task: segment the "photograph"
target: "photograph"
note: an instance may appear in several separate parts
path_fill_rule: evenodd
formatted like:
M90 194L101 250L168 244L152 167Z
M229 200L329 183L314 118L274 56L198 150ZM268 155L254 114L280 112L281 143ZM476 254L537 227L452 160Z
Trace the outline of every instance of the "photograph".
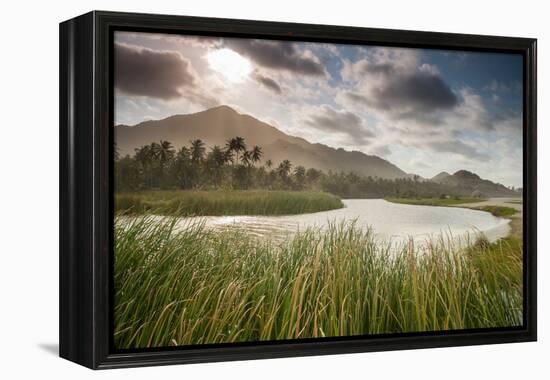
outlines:
M409 47L190 34L116 30L112 36L112 215L112 338L115 351L289 341L318 341L342 338L517 328L524 326L524 255L523 232L524 143L524 55L512 52Z

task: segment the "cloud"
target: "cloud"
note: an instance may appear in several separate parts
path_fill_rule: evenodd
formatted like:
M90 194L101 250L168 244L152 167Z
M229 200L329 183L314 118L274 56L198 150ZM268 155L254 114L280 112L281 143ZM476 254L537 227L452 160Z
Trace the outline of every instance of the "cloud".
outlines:
M421 56L409 51L390 52L390 51L374 52L367 50L361 59L354 62L344 60L340 74L346 86L340 90L336 96L337 103L361 116L366 115L375 120L379 132L374 145L392 146L392 157L400 165L411 170L427 171L428 169L410 161L411 154L426 153L426 157L435 168L453 168L458 170L462 166L471 168L496 160L493 146L482 146L483 142L490 141L498 136L508 139L517 139L517 128L521 129L521 113L495 106L490 96L482 96L479 91L496 89L503 90L501 85L493 83L491 88L479 88L475 90L467 87L452 89L443 76L439 67L431 63L422 62Z
M381 48L375 47L373 48L360 48L360 54L365 57L354 62L344 59L341 71L341 75L344 80L351 82L360 82L366 79L370 81L379 79L375 75L382 74L387 75L415 71L419 66L419 51L414 49L394 48ZM364 77L369 75L369 79Z
M309 76L325 76L325 71L324 67L314 55L308 51L301 52L297 49L297 45L291 42L247 39L229 39L225 41L226 46L242 55L247 57L259 65L268 69L283 70L294 73Z
M392 119L416 120L423 123L436 124L441 122L441 113L452 110L460 104L460 99L443 79L437 66L426 63L421 63L419 55L415 50L406 49L373 48L367 51L365 57L354 62L345 59L340 73L343 80L351 85L337 95L337 101L346 107L358 110L366 108L373 112L384 115Z
M503 112L502 108L495 112L489 112L482 97L471 88L465 87L459 91L462 100L460 105L454 110L454 112L448 115L447 120L448 124L458 126L464 130L491 131L495 129L496 123L504 120L512 116L507 112Z
M384 87L374 89L374 102L378 108L388 109L397 108L407 108L411 107L418 111L422 112L453 108L458 102L457 98L441 77L425 71L418 71L408 75L391 77Z
M207 108L211 108L215 106L221 105L222 102L218 98L207 93L205 93L198 91L192 90L185 95L190 102L201 105Z
M510 83L506 84L497 80L493 79L491 82L483 87L483 90L488 91L499 93L510 93L512 92L521 93L522 89L522 84L518 81L514 81Z
M459 104L458 98L433 67L420 66L417 70L409 72L402 72L390 63L380 64L362 64L358 72L363 78L375 76L379 77L373 79L374 85L367 84L358 91L347 91L342 94L349 101L372 107L376 109L393 113L396 117L422 115L427 112L434 112L442 110L450 110Z
M261 84L266 88L271 91L279 95L282 94L282 89L278 83L273 79L260 73L256 70L252 75L255 80Z
M360 145L364 145L370 143L370 139L375 136L373 132L363 127L361 118L355 114L345 110L336 110L327 105L323 105L314 109L305 120L306 125L325 132L338 133L344 134L351 138L350 143L359 143Z
M452 153L460 155L470 159L487 160L491 157L487 154L479 151L475 148L457 139L452 140L442 141L435 141L427 142L426 146L430 148L434 151L442 153Z
M115 88L126 94L131 95L145 96L167 100L182 97L184 88L191 88L195 86L197 79L190 62L182 57L180 53L173 51L159 51L125 44L115 43Z
M369 148L369 153L375 155L384 157L389 156L392 152L388 146L386 145L377 145Z

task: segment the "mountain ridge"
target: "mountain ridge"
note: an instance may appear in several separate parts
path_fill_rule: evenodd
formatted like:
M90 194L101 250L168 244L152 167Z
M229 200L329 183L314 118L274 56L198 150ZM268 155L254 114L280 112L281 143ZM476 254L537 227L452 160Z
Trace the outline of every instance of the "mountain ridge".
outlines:
M198 138L204 141L208 146L218 145L223 146L228 139L237 136L243 137L248 146L258 145L262 147L265 160L270 159L275 163L288 159L295 165L302 165L328 171L352 171L361 175L377 177L388 179L405 178L410 176L392 163L376 155L370 155L357 151L348 151L341 148L337 149L318 143L311 143L301 137L291 136L268 124L249 115L239 113L231 107L223 105L195 113L173 115L163 119L143 121L133 126L123 125L115 125L115 132L118 149L122 155L133 153L134 149L153 141L168 140L177 148L189 144L189 140Z
M263 149L263 161L269 159L276 165L286 159L290 160L294 166L301 165L307 168L314 168L326 171L335 171L354 172L359 175L376 177L385 179L412 178L416 180L429 181L454 188L463 195L496 196L510 196L518 194L501 184L495 183L467 170L458 170L453 174L443 171L429 179L405 172L389 161L375 155L369 155L359 151L349 151L342 148L335 148L319 143L311 143L303 138L289 135L275 127L250 115L240 113L227 105L223 105L194 113L173 115L159 120L147 120L132 126L119 124L115 126L115 135L120 155L133 154L135 149L154 141L165 140L169 141L177 148L189 145L190 140L201 139L210 147L215 145L224 146L228 139L238 136L243 137L249 149L256 144Z
M452 175L446 171L443 171L441 172L429 179L429 180L433 182L440 183L446 178Z
M487 179L484 179L475 173L463 169L455 172L452 175L445 171L438 174L430 179L433 182L443 185L451 186L464 194L471 194L472 196L487 197L495 197L518 196L517 192L508 188L502 184L493 182Z

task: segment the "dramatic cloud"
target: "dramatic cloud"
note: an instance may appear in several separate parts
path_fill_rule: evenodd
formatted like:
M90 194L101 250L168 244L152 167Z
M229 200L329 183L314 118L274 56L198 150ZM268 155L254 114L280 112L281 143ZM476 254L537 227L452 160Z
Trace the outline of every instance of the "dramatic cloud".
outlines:
M407 172L428 178L444 170L450 172L465 169L475 172L482 177L516 186L522 184L522 58L513 54L462 53L454 51L349 45L142 33L116 32L115 37L115 83L117 94L115 106L115 122L133 125L145 120L196 112L223 104L265 121L286 133L309 141L347 150L356 150L383 157ZM227 73L240 68L237 61L223 60L217 69L207 60L216 50L231 50L250 66L248 70L242 70L241 81L227 80Z
M226 46L246 57L263 67L276 70L285 70L292 73L310 76L321 76L325 75L325 71L324 67L315 56L307 51L301 52L297 48L296 44L282 41L254 40L250 39L227 39Z
M180 53L173 51L159 51L118 43L115 46L115 87L122 92L131 95L145 96L167 100L182 97L184 87L193 87L197 81L190 62L183 58Z
M426 72L419 71L408 75L391 77L384 87L375 88L373 92L374 98L373 100L376 107L384 109L401 108L413 108L418 111L425 112L441 109L452 109L457 103L457 98L451 90L440 77Z
M460 155L470 159L483 160L487 160L491 157L487 154L479 151L473 147L459 140L456 139L451 141L437 141L427 142L426 146L437 152L446 153L452 153Z
M376 114L394 120L412 120L428 125L436 125L441 124L442 114L455 109L460 103L460 99L453 91L443 78L438 68L434 65L421 61L418 51L409 49L374 48L365 53L365 57L355 61L344 60L340 74L343 80L351 85L337 95L337 101L344 106L354 110L367 109Z
M373 132L363 127L361 118L356 115L356 114L343 110L338 111L327 105L323 105L314 109L305 121L305 124L322 131L334 133L341 133L351 137L351 142L359 145L369 143L369 139L375 136Z
M282 94L282 89L278 83L273 79L260 73L256 71L253 74L254 79L261 84L266 88L271 91L279 95Z
M492 97L488 99L483 97L472 89L467 87L457 92L460 94L461 100L460 105L450 113L446 115L446 125L457 127L463 130L480 131L488 132L497 130L511 130L520 131L523 125L521 108L500 107L491 109L487 103L494 103Z
M390 62L372 63L366 60L362 60L356 63L344 65L342 76L349 80L355 78L360 82L357 91L347 91L343 93L344 100L393 114L397 118L414 118L418 116L424 119L426 113L449 110L458 105L459 99L445 82L434 66L424 64L417 67L404 67L402 62L394 63Z

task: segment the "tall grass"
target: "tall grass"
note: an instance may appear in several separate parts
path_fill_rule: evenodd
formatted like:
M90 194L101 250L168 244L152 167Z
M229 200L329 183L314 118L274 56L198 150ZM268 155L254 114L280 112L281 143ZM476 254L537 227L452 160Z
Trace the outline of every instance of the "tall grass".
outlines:
M522 321L522 278L521 245L503 241L493 244L473 244L467 249L454 247L451 240L433 240L423 252L411 242L396 253L374 239L372 231L358 229L352 223L333 225L326 231L308 230L281 244L258 240L239 233L212 232L199 223L189 224L183 231L174 231L174 221L169 218L160 221L145 217L117 219L115 233L115 344L119 349L180 345L424 331L521 325Z
M213 215L285 215L317 212L340 208L344 206L340 198L329 193L308 191L218 191L158 191L127 193L120 193L115 195L115 211L133 214L153 213L158 215L183 216L198 215L202 216Z
M395 203L409 204L414 205L444 206L452 206L461 204L472 203L476 203L481 202L486 200L486 199L471 197L464 197L442 198L395 198L389 197L384 200Z
M513 215L517 213L517 210L511 207L502 206L488 205L486 206L476 207L475 209L481 210L484 211L489 212L493 215L499 217L508 217Z

